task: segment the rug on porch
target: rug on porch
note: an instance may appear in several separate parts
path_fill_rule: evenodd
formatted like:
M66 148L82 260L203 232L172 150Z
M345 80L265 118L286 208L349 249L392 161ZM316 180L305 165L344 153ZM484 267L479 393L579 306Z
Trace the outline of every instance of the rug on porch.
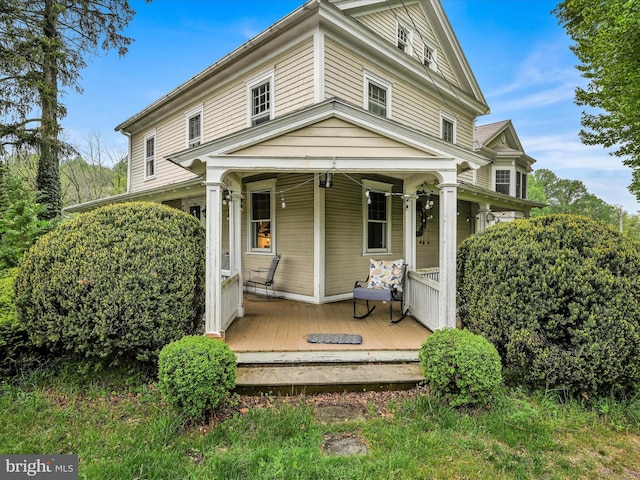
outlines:
M331 344L362 344L362 336L353 334L328 334L314 333L308 335L307 341L308 343Z

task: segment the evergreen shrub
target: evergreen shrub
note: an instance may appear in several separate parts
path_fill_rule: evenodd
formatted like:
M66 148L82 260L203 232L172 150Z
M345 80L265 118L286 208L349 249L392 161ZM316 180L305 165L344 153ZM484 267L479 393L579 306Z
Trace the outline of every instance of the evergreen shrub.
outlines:
M18 319L14 301L13 285L17 272L17 268L0 270L0 378L5 379L14 375L19 371L34 366L38 361L40 356L30 340L27 332Z
M419 357L426 383L434 392L443 396L453 407L466 406L480 406L488 403L502 383L501 361L495 347L482 337L465 330L448 328L436 331L423 343L419 352Z
M229 393L235 386L236 374L236 356L224 342L202 336L187 336L165 346L160 353L158 364L159 389L164 399L178 411L188 417L196 419L202 418L206 412L216 407Z
M532 388L557 389L567 393L591 396L632 393L640 383L640 244L617 233L605 225L583 217L564 215L553 215L534 219L499 224L465 240L459 247L457 273L459 300L459 320L462 326L487 338L498 350L502 359L506 382Z
M76 217L39 239L23 258L15 282L17 312L33 343L54 352L68 353L109 366L133 361L154 362L163 346L186 335L202 332L205 294L205 231L197 219L179 210L153 203L135 202L103 207Z

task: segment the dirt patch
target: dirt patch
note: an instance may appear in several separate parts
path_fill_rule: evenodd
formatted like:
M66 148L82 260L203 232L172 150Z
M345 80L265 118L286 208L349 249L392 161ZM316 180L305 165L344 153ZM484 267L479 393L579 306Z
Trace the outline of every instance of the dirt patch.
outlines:
M363 440L358 435L347 433L346 434L334 435L326 435L323 442L322 449L325 454L341 456L362 455L368 453L368 449Z
M322 424L341 423L351 421L363 421L367 419L361 408L357 407L342 405L328 405L326 406L319 406L313 409L313 414L316 421Z

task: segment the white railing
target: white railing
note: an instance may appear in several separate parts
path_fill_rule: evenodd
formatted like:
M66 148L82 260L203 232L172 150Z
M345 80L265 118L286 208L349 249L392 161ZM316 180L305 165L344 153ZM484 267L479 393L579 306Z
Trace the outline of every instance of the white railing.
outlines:
M241 303L241 297L240 278L239 274L234 274L223 281L221 288L222 292L221 299L222 306L221 310L222 316L222 330L226 330L231 323L238 315L238 308Z
M439 268L431 268L429 269L421 269L417 271L409 270L405 284L407 302L411 314L421 323L432 331L438 330L439 322L439 293L440 289L439 282Z

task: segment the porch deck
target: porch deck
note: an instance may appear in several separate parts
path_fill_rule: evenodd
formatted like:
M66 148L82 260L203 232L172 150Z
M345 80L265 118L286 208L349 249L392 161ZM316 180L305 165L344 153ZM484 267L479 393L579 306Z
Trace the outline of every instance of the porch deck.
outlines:
M352 300L319 305L309 304L276 298L269 301L265 298L249 294L245 300L245 317L236 319L225 333L225 341L233 351L241 357L247 358L249 353L295 353L302 354L300 358L315 359L320 362L329 357L321 352L401 352L413 352L412 358L417 358L417 351L431 332L409 315L397 324L390 324L388 305L378 304L375 311L365 319L353 319ZM310 333L355 334L362 335L362 345L323 344L313 344L306 341ZM394 317L399 315L399 307L394 306Z

